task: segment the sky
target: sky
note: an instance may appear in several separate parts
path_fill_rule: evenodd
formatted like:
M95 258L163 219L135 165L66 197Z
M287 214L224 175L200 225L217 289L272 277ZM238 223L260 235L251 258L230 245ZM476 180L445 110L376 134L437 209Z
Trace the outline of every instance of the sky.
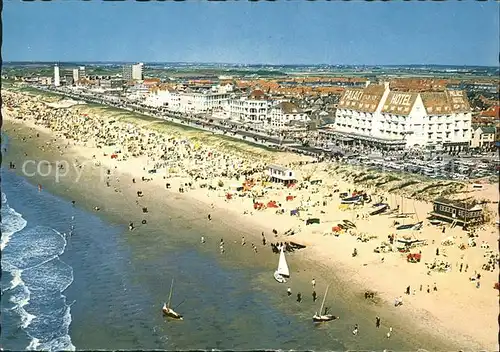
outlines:
M7 61L89 62L94 61L158 62L209 62L255 64L317 64L388 65L427 64L499 66L499 14L500 2L453 1L435 2L394 2L339 1L321 2L298 0L271 2L248 2L242 1L214 2L191 0L184 2L115 2L68 0L54 0L50 2L22 2L18 0L5 0L3 4L3 29L2 60Z

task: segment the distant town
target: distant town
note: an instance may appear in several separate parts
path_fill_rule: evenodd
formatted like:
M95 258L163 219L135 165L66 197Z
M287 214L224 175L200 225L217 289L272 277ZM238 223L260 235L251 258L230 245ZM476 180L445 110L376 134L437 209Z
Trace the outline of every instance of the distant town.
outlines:
M477 178L499 171L495 157L491 165L480 165L490 161L474 162L462 160L459 164L463 173L450 170L445 157L493 157L499 146L499 89L498 70L485 68L409 67L405 68L301 67L271 67L181 65L160 66L137 63L121 65L94 64L89 67L68 64L42 65L7 65L2 78L15 85L32 87L66 95L72 98L109 105L224 133L237 134L253 141L276 147L288 146L288 149L318 154L347 153L355 155L353 162L375 166L381 163L394 169L421 173L428 176L457 178L462 179L475 172ZM387 160L387 152L400 157L409 153L426 155L437 163L429 165L415 160L398 163L398 158ZM362 159L381 151L380 161L375 157ZM363 155L354 152L364 150Z

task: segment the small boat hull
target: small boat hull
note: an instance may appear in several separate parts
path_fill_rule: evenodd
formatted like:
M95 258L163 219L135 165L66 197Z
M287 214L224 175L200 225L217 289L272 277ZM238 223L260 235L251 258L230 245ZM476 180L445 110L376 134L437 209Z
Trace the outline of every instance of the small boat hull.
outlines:
M290 242L290 244L291 246L296 248L298 249L302 249L306 248L306 245L304 245L294 242Z
M419 222L415 224L413 224L401 225L397 227L396 226L396 230L406 230L411 229L417 231L421 229L423 224L423 222Z
M352 204L359 203L361 201L361 197L359 196L355 196L353 197L345 198L341 200L341 204Z
M387 204L382 204L377 207L377 209L368 214L372 216L380 214L386 211L389 207Z
M164 315L173 319L178 320L183 320L183 316L179 314L172 309L165 306L162 309L163 315Z
M330 314L326 314L328 315L314 315L312 319L313 319L313 322L318 323L331 321L336 319L336 317Z
M286 283L286 281L285 277L278 273L278 271L275 271L274 273L274 277L277 282L280 283Z

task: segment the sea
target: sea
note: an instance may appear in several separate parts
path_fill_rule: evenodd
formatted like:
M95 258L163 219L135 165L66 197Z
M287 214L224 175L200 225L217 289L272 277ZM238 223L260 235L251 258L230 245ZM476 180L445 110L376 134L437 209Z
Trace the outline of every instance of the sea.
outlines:
M405 350L426 345L425 339L396 333L391 339L385 339L385 331L377 330L366 308L340 298L340 290L334 282L331 289L330 312L342 318L325 325L313 324L311 317L320 305L304 295L304 302L297 303L294 296L286 297L286 287L276 283L272 277L273 269L255 265L240 265L238 258L221 256L218 250L218 241L223 235L180 223L140 232L129 232L127 222L84 209L67 198L44 189L39 190L35 183L3 167L1 173L1 248L2 254L1 301L2 349L7 350L40 350L49 351L72 350L196 350L315 350L382 349ZM173 279L173 308L185 317L184 321L173 321L162 316L161 308L168 296ZM356 337L351 333L354 323L360 323L360 332ZM207 238L207 243L201 244L199 239L200 232Z
M222 266L212 257L192 249L171 247L161 254L138 258L120 237L126 230L123 225L107 223L95 215L73 206L70 201L59 198L45 191L41 191L26 180L6 170L2 170L1 246L2 252L2 348L9 350L40 350L51 351L85 349L255 349L288 347L305 348L315 339L309 334L317 335L309 322L305 323L277 309L264 292L252 286L252 278L259 274L249 269L241 270ZM181 322L167 320L161 316L161 305L168 295L171 281L175 276L178 281L174 288L174 303L181 304L177 310L186 315L186 320ZM333 338L329 346L344 350L342 343Z

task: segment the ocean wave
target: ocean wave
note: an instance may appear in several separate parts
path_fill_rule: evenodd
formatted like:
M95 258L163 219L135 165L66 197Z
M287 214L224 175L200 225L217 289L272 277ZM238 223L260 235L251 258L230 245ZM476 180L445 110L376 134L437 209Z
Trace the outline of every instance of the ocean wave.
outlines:
M4 252L2 259L19 269L32 268L52 260L56 258L64 252L67 242L61 234L55 230L47 227L38 226L28 229L24 229L22 232L16 233L16 241L9 244L9 251Z
M0 193L2 194L2 204L1 215L2 219L1 224L1 230L2 234L0 242L0 249L3 251L5 247L8 243L13 235L18 232L24 229L27 225L27 221L18 213L13 209L8 206L6 197L4 193ZM7 221L3 220L7 219Z
M7 288L3 289L2 293L7 291L10 297L9 301L14 304L14 308L8 309L16 312L20 318L19 326L24 330L31 339L28 350L44 350L48 351L75 350L69 335L69 327L71 323L71 305L66 304L66 297L63 293L73 282L73 269L58 257L64 253L67 243L65 237L52 228L37 226L30 228L26 228L28 223L21 215L8 206L6 194L2 193L2 220L1 224L2 232L1 248L2 252L2 271L10 274L12 278Z

